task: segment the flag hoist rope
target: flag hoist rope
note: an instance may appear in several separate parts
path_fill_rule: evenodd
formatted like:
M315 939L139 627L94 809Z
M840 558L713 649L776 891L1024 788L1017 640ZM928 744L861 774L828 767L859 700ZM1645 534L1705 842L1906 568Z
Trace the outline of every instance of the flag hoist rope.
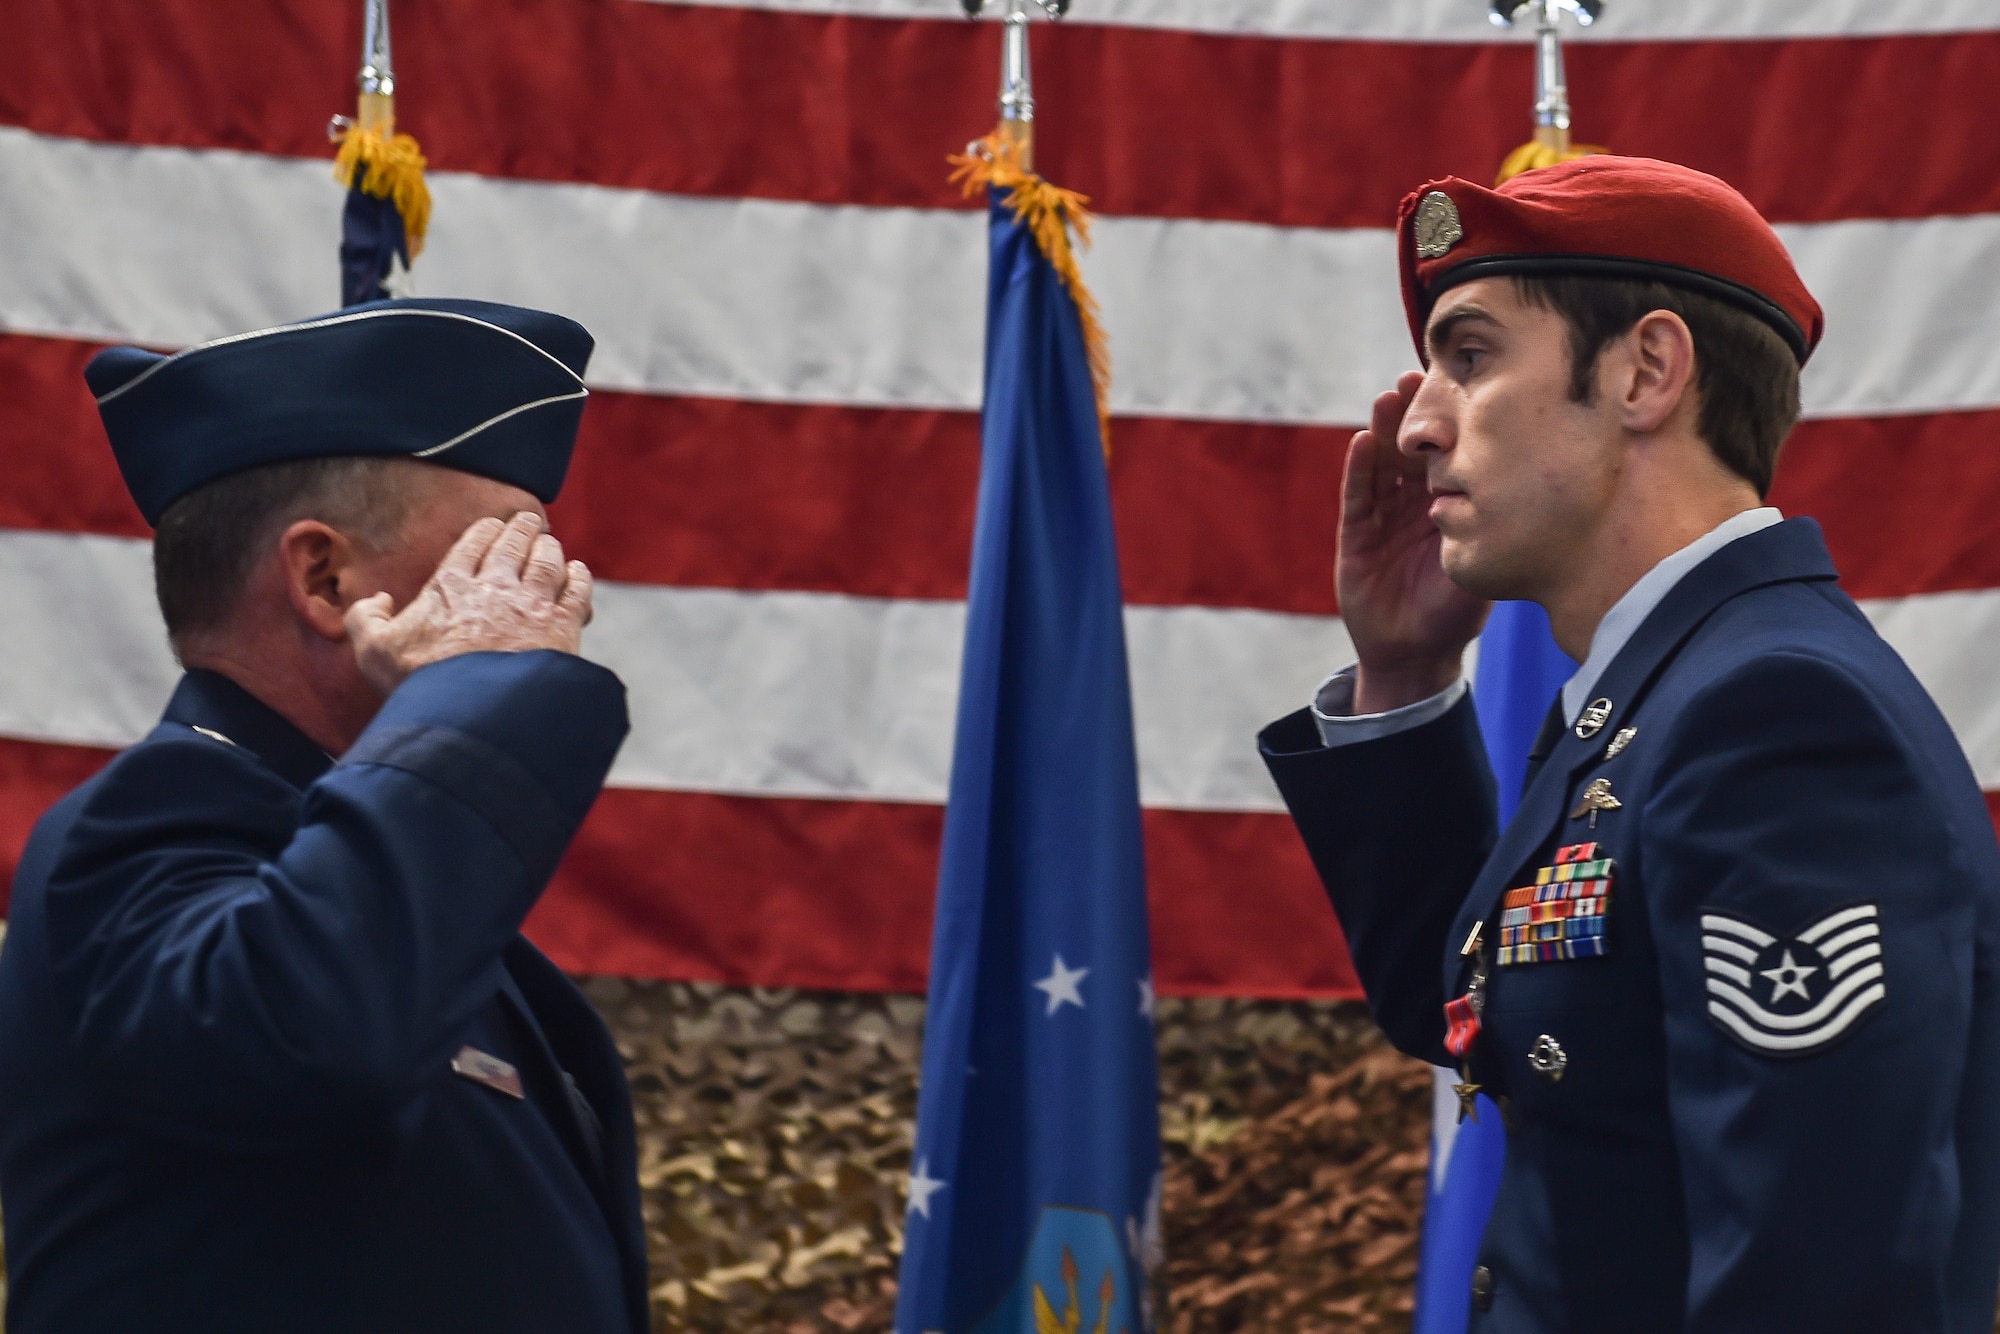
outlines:
M1007 204L1041 250L1077 308L1094 390L1103 446L1109 452L1108 396L1111 374L1109 346L1096 301L1084 282L1077 256L1077 247L1089 245L1091 217L1086 196L1051 184L1033 171L1035 106L1028 46L1028 0L997 0L1005 9L999 123L994 132L949 159L955 170L950 178L969 198L983 189L1007 191ZM1034 0L1055 18L1067 11L1069 0ZM976 17L992 0L962 0L968 16Z
M411 259L422 251L431 211L431 198L424 174L427 162L415 138L395 132L395 87L387 0L365 0L363 55L358 80L359 93L356 119L335 116L328 133L340 146L333 173L340 184L392 202L403 222Z

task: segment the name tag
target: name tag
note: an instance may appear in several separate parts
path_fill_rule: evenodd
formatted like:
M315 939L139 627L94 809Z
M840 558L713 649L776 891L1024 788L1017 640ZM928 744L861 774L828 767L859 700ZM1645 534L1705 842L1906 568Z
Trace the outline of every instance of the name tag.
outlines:
M499 1058L467 1045L451 1060L451 1068L456 1074L517 1099L524 1099L523 1087L516 1067Z

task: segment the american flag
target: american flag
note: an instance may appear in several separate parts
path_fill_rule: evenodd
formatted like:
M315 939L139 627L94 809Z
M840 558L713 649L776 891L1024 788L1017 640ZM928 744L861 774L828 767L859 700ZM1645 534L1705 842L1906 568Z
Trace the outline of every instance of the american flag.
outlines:
M629 684L635 731L530 933L571 970L819 987L921 989L947 777L977 467L986 218L948 185L945 157L992 126L1000 34L946 0L396 0L399 122L429 154L436 211L416 290L561 310L597 333L592 400L556 527L603 581L587 648ZM1391 218L1400 195L1432 176L1486 178L1531 129L1532 34L1495 32L1480 0L1076 0L1070 20L1034 31L1042 171L1091 197L1101 216L1085 272L1102 304L1115 358L1112 441L1159 987L1184 993L1356 994L1336 925L1253 748L1259 725L1296 707L1348 650L1330 586L1339 456L1373 395L1413 362L1397 297ZM333 308L341 203L323 127L353 101L360 0L10 0L0 52L0 870L8 871L38 811L150 726L175 676L152 599L146 529L124 495L79 372L96 347L118 340L172 348ZM1848 588L1938 698L1989 789L2000 781L2000 185L2000 13L1991 0L1616 0L1568 52L1578 139L1701 167L1736 184L1773 220L1830 317L1773 501L1823 521Z

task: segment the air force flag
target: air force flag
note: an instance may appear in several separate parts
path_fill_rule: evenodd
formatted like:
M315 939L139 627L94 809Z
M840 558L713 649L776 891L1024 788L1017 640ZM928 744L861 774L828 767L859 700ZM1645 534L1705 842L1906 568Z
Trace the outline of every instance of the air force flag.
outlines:
M1139 1334L1152 1326L1146 1279L1158 1260L1159 1150L1152 986L1133 727L1107 472L1078 306L1001 189L993 191L982 465L956 737L939 879L919 1113L896 1323L898 1334L1031 1334L1063 1330Z

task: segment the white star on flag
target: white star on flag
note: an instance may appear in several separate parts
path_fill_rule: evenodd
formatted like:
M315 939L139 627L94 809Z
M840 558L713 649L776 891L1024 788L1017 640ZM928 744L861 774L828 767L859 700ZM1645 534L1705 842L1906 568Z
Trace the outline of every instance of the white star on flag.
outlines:
M918 1213L928 1221L931 1197L946 1187L945 1181L929 1177L927 1169L927 1158L919 1158L908 1180L908 1201L906 1211Z
M392 252L389 271L381 280L380 287L386 298L405 299L416 296L416 287L409 269L404 265L400 254Z
M1139 994L1139 1013L1150 1020L1155 1018L1156 996L1150 975L1139 978L1137 983Z
M1032 984L1037 989L1044 991L1048 997L1045 1016L1053 1016L1063 1004L1068 1003L1084 1009L1085 1003L1080 993L1079 986L1089 972L1088 968L1068 969L1059 953L1054 956L1052 971L1049 976Z
M1770 1001L1774 1004L1789 993L1794 992L1803 1000L1810 1000L1810 995L1804 984L1806 978L1820 970L1817 966L1800 966L1795 963L1790 950L1785 950L1779 967L1761 971L1760 975L1772 981L1774 990Z

